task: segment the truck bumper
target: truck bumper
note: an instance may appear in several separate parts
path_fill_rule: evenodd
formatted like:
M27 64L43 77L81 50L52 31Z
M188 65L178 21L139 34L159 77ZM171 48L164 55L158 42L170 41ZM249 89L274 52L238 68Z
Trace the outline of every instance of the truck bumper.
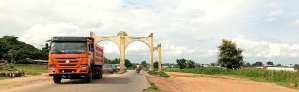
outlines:
M49 76L58 75L84 75L88 74L89 70L88 68L84 69L78 68L56 68L54 69L49 69L48 72Z

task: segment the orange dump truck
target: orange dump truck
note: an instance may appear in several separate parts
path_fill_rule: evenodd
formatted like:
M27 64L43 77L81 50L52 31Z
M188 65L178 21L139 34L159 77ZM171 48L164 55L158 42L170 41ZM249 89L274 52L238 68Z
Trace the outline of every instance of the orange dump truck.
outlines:
M92 37L52 37L50 41L49 39L46 44L46 48L48 48L48 74L53 77L54 84L55 83L60 83L62 78L63 79L83 79L87 82L91 82L93 78L94 79L101 79L103 74L102 70L103 68L104 62L103 47L99 46Z

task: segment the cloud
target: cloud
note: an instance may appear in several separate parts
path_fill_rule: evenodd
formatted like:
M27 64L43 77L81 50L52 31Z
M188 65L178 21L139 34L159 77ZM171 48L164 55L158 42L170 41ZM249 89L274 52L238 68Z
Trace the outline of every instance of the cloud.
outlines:
M295 21L294 24L298 26L299 26L299 19Z
M267 14L267 16L271 16L269 17L274 16L279 16L285 14L283 10L274 10L276 11L272 11Z
M267 22L271 22L276 20L276 18L268 18L264 20Z
M299 56L298 54L299 50L299 44L291 44L279 43L264 41L255 41L247 39L246 38L244 35L239 35L232 41L235 41L240 48L244 49L244 53L251 53L251 55L247 55L246 57L254 57L271 58L298 58Z
M37 47L46 43L46 39L47 40L54 36L63 36L78 35L78 33L80 30L80 28L76 26L71 23L60 23L56 24L51 24L45 25L37 24L33 26L28 30L26 30L22 32L22 36L19 37L19 40L33 45Z
M20 37L20 40L27 42L38 48L42 45L52 36L64 35L71 36L89 36L89 32L92 31L99 36L115 36L120 31L126 31L129 36L138 36L147 37L150 33L154 33L154 47L160 42L162 45L163 60L166 62L174 62L178 58L188 58L203 63L209 63L217 60L217 47L221 42L221 38L230 39L234 38L240 46L245 49L244 54L246 58L258 58L262 60L267 60L270 58L283 58L298 57L297 53L297 41L298 27L285 27L286 22L290 23L289 25L299 25L298 15L298 10L295 8L298 1L290 1L289 2L252 0L221 1L194 0L196 1L176 0L153 0L144 2L131 0L122 0L104 1L92 0L88 2L82 1L61 0L48 2L42 1L21 1L17 2L12 0L5 0L0 3L0 31L1 35L15 35ZM126 52L128 58L135 62L149 59L149 51L147 46L141 42L133 42L127 48ZM98 43L105 47L106 54L104 55L114 58L119 56L119 51L114 43L107 41ZM155 52L155 59L157 56L157 52ZM271 23L263 23L266 22L273 22Z

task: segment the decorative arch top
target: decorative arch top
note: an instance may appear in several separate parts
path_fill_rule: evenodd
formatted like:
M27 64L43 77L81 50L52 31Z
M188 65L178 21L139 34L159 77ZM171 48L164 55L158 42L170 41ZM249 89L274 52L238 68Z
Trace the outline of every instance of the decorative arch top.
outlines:
M145 43L149 48L150 49L149 37L126 37L127 39L125 43L125 48L131 43L135 41L139 41Z
M117 36L128 36L128 35L125 31L122 31L118 32Z

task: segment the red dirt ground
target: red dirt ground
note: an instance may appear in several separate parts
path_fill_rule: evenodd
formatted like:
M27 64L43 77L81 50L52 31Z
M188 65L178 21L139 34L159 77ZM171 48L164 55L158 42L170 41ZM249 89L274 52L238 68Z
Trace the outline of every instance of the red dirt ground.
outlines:
M171 78L167 78L151 76L147 74L149 81L153 83L158 87L160 91L165 92L299 92L299 90L285 87L276 85L275 83L269 83L257 82L246 79L227 76L216 76L208 75L194 74L184 73L170 72L166 72L170 77Z

